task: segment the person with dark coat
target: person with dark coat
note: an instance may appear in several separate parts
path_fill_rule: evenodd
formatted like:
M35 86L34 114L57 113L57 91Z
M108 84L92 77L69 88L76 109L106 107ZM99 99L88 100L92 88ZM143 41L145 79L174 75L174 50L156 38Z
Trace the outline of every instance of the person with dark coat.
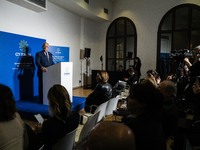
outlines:
M97 84L95 88L91 94L86 98L85 107L85 111L87 112L91 112L93 113L99 105L107 101L111 98L112 98L112 85L108 82L109 78L109 76L107 72L108 71L99 71L101 72L97 73L96 79L98 83Z
M46 41L42 46L42 50L36 53L35 59L36 65L38 68L37 74L39 83L38 88L40 103L44 102L43 101L43 80L41 79L43 79L42 75L43 77L43 72L47 72L49 70L46 68L54 64L53 57L52 58L52 53L48 52L48 49L49 45Z
M141 68L142 64L140 58L139 57L135 57L134 59L134 63L133 68L134 68L136 73L138 77L138 83L141 75Z
M164 80L159 84L158 88L163 95L164 97L163 101L162 118L162 122L165 134L165 137L166 139L170 137L170 136L174 136L176 132L177 128L177 123L179 115L178 112L177 94L177 90L176 86L174 82L168 80Z
M165 150L166 148L165 137L161 119L161 112L162 108L163 96L162 95L154 85L148 80L143 80L143 81L139 83L132 86L130 90L130 94L127 100L128 101L127 105L127 109L129 113L129 114L122 119L122 122L126 125L130 127L135 135L136 143L136 149L139 150Z

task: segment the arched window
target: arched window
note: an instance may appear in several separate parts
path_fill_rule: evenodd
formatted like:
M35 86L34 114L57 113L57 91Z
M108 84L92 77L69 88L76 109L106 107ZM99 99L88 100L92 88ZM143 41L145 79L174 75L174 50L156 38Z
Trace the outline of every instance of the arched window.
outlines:
M119 18L118 18L112 22L108 29L107 33L106 42L106 70L112 71L116 71L121 64L126 70L130 65L133 65L133 59L136 55L136 44L137 36L135 26L133 22L130 19L123 17Z
M164 77L168 74L175 74L179 76L181 72L180 73L181 66L182 68L183 59L185 56L192 57L192 51L196 46L200 45L200 7L196 5L190 4L184 4L175 7L165 14L160 23L158 31L158 41L157 62L157 69L160 73L162 77Z

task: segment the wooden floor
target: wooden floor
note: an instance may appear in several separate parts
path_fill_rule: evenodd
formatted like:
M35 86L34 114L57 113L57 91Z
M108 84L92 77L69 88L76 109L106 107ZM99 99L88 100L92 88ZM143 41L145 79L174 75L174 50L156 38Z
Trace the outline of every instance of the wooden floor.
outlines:
M91 89L85 89L82 87L78 87L80 88L74 88L73 91L73 96L87 97L93 90Z
M85 89L82 87L78 88L74 88L73 91L73 96L87 97L93 90L91 89ZM81 125L80 123L77 129L75 138L75 142L78 142L80 133L83 127L82 123Z

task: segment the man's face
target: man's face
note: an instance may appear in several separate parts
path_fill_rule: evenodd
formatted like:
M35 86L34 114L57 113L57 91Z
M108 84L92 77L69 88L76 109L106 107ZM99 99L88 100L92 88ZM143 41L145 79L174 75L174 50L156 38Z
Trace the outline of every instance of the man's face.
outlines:
M198 61L200 61L200 49L196 49L198 50L195 50L195 56Z
M47 43L46 43L43 48L45 51L48 51L49 44Z

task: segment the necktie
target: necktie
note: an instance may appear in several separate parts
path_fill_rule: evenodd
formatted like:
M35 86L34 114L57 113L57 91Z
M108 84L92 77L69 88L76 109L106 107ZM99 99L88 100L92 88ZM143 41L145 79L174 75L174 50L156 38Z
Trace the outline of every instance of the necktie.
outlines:
M45 54L49 62L49 57L48 52L45 52Z

